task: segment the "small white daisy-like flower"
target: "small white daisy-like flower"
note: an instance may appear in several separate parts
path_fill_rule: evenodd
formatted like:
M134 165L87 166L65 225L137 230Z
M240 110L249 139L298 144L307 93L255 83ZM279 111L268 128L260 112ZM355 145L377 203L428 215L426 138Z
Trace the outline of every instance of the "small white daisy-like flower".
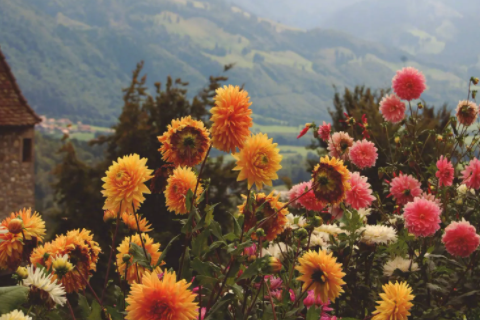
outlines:
M346 231L340 228L338 225L334 224L324 224L320 226L315 228L315 232L322 232L336 236L341 233L346 233Z
M371 209L369 208L362 208L357 211L357 212L362 219L365 224L367 221L367 217L370 216L371 212Z
M368 225L359 229L358 232L363 232L360 241L369 244L385 244L397 241L397 235L395 229L389 226L375 225Z
M262 256L264 256L269 255L278 259L281 261L283 261L291 250L291 248L284 243L283 242L279 242L279 243L271 243L267 249L262 248Z
M307 224L305 217L296 216L290 213L286 216L287 220L286 228L295 229L302 228L308 225Z
M18 310L14 310L9 313L5 314L4 314L0 316L0 320L31 320L33 319L29 316L24 314L23 311Z
M310 239L310 247L320 246L322 248L327 246L327 244L325 240L324 242L324 237L321 235L317 233L312 233Z
M404 223L404 219L403 215L393 215L392 217L387 220L388 224L393 225L399 224L400 223Z
M52 279L53 275L46 275L41 268L34 268L33 264L27 267L28 277L23 281L23 285L29 287L34 287L38 289L42 290L48 293L51 299L57 304L63 306L66 302L66 293L64 287L55 280Z
M414 272L419 270L419 267L417 263L413 262L413 260L405 259L402 257L398 256L393 259L388 261L387 262L384 266L384 268L383 272L385 276L391 276L397 268L403 272L407 272L409 271Z

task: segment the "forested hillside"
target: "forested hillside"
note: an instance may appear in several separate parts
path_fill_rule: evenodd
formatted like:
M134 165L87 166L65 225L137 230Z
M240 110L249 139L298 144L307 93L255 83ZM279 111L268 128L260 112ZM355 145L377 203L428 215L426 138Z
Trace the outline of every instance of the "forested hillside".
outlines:
M193 94L206 84L210 75L221 74L224 64L235 63L235 67L229 72L229 82L246 86L254 102L253 107L257 123L270 124L283 124L298 125L314 119L326 119L335 84L339 87L363 84L377 88L388 87L393 72L402 66L401 57L405 55L410 59L409 64L419 67L426 75L430 88L424 96L438 104L445 102L456 103L461 75L437 65L419 62L404 52L377 44L359 40L338 32L317 29L309 31L300 30L263 19L234 6L223 0L192 1L188 0L148 0L134 1L94 0L76 1L70 0L20 1L0 0L0 44L28 100L38 113L57 118L67 117L74 121L106 126L114 123L121 109L121 88L127 85L135 63L143 59L149 79L164 79L168 74L190 82Z

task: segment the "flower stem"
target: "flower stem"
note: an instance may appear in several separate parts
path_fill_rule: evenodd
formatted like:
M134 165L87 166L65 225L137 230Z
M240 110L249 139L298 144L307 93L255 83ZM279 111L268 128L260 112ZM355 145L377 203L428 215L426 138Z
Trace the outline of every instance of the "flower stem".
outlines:
M271 304L273 316L274 318L274 320L277 320L277 318L275 310L275 305L274 305L270 290L269 285L265 285L265 286L267 289L269 300ZM265 279L264 280L265 282Z
M115 250L115 246L116 236L118 232L118 230L120 218L121 202L120 201L120 206L117 215L115 231L112 238L112 243L108 262L107 266L107 270L105 278L104 287L102 293L102 297L100 301L103 302L108 282L109 277L108 279L111 264L114 250Z
M69 308L70 313L73 320L76 320L76 318L75 318L73 310L69 301L68 302L68 297L67 299L67 304Z
M148 258L145 246L142 235L139 224L138 218L136 213L134 211L134 216L136 221L137 229L137 231L139 235L141 242L145 257L146 260L150 262Z

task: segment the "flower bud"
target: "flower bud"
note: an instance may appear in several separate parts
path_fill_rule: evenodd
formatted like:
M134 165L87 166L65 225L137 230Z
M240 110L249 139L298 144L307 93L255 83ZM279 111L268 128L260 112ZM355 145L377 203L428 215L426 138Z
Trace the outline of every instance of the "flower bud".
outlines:
M124 254L122 258L122 259L124 263L128 263L130 261L131 257L132 256L128 254Z
M257 234L255 235L259 238L265 237L266 235L266 234L263 228L258 228L255 233Z
M423 108L423 106L422 102L419 102L417 105L418 108L421 109Z
M58 275L60 279L61 278L67 274L69 272L73 270L73 266L71 262L68 261L68 255L63 255L65 256L58 256L53 260L52 264L53 270L54 270L56 275Z
M462 198L458 198L455 203L458 205L462 205L463 203L463 199Z
M23 229L23 222L22 220L18 218L15 218L11 220L10 221L8 224L8 229L10 233L15 234L21 233Z
M15 273L18 277L20 279L26 279L28 276L28 272L26 267L23 267L19 266L16 271Z
M400 137L396 136L394 140L396 144L399 144L400 142Z
M295 231L295 235L300 239L303 239L307 237L308 235L308 234L307 230L303 228L300 228Z
M51 254L47 252L45 253L44 253L43 257L43 261L47 261L49 259L50 255Z
M477 90L472 90L472 98L475 99L476 98Z
M280 260L274 257L269 257L268 260L268 269L269 273L277 273L281 271L282 267Z
M323 223L323 219L321 217L315 216L312 219L312 223L314 227L318 227L322 225Z
M439 141L443 141L443 136L441 135L437 135L437 140Z
M470 81L475 85L477 85L479 82L479 78L475 77L471 77Z

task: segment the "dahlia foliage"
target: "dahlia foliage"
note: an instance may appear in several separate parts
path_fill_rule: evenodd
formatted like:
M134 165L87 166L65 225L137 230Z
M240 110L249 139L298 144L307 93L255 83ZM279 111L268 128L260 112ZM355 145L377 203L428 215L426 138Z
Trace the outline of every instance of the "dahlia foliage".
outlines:
M424 113L423 102L415 102L427 88L423 74L410 66L398 71L391 82L393 91L378 103L378 120L383 117L382 132L372 131L366 114L358 118L347 114L340 125L307 123L302 129L298 139L310 132L324 146L308 180L295 185L287 192L275 191L282 159L277 143L263 133L253 134L249 94L239 87L227 86L218 89L212 101L211 118L204 122L189 116L174 120L158 140L159 156L168 163L160 168L148 168L148 160L136 154L126 155L113 163L103 177L104 212L99 212L112 236L111 248L100 248L90 230L78 229L48 238L42 215L25 208L10 215L0 224L0 270L10 272L17 285L0 288L0 319L133 319L137 320L296 319L316 320L357 319L477 319L480 314L480 268L478 262L480 215L479 197L480 179L478 107L475 101L477 78L470 79L467 99L460 102L452 117L438 129L421 128ZM248 183L234 212L221 212L208 202L209 178L203 170L212 148L232 153L236 165L231 167L239 180ZM159 243L154 232L161 229L142 216L142 204L149 201L151 191L164 194L167 210L175 214L182 231L167 243ZM166 260L173 242L181 248L179 264L169 265ZM99 277L106 283L101 291L90 286L91 277ZM97 272L99 259L104 259L108 269ZM377 143L380 136L386 144Z

